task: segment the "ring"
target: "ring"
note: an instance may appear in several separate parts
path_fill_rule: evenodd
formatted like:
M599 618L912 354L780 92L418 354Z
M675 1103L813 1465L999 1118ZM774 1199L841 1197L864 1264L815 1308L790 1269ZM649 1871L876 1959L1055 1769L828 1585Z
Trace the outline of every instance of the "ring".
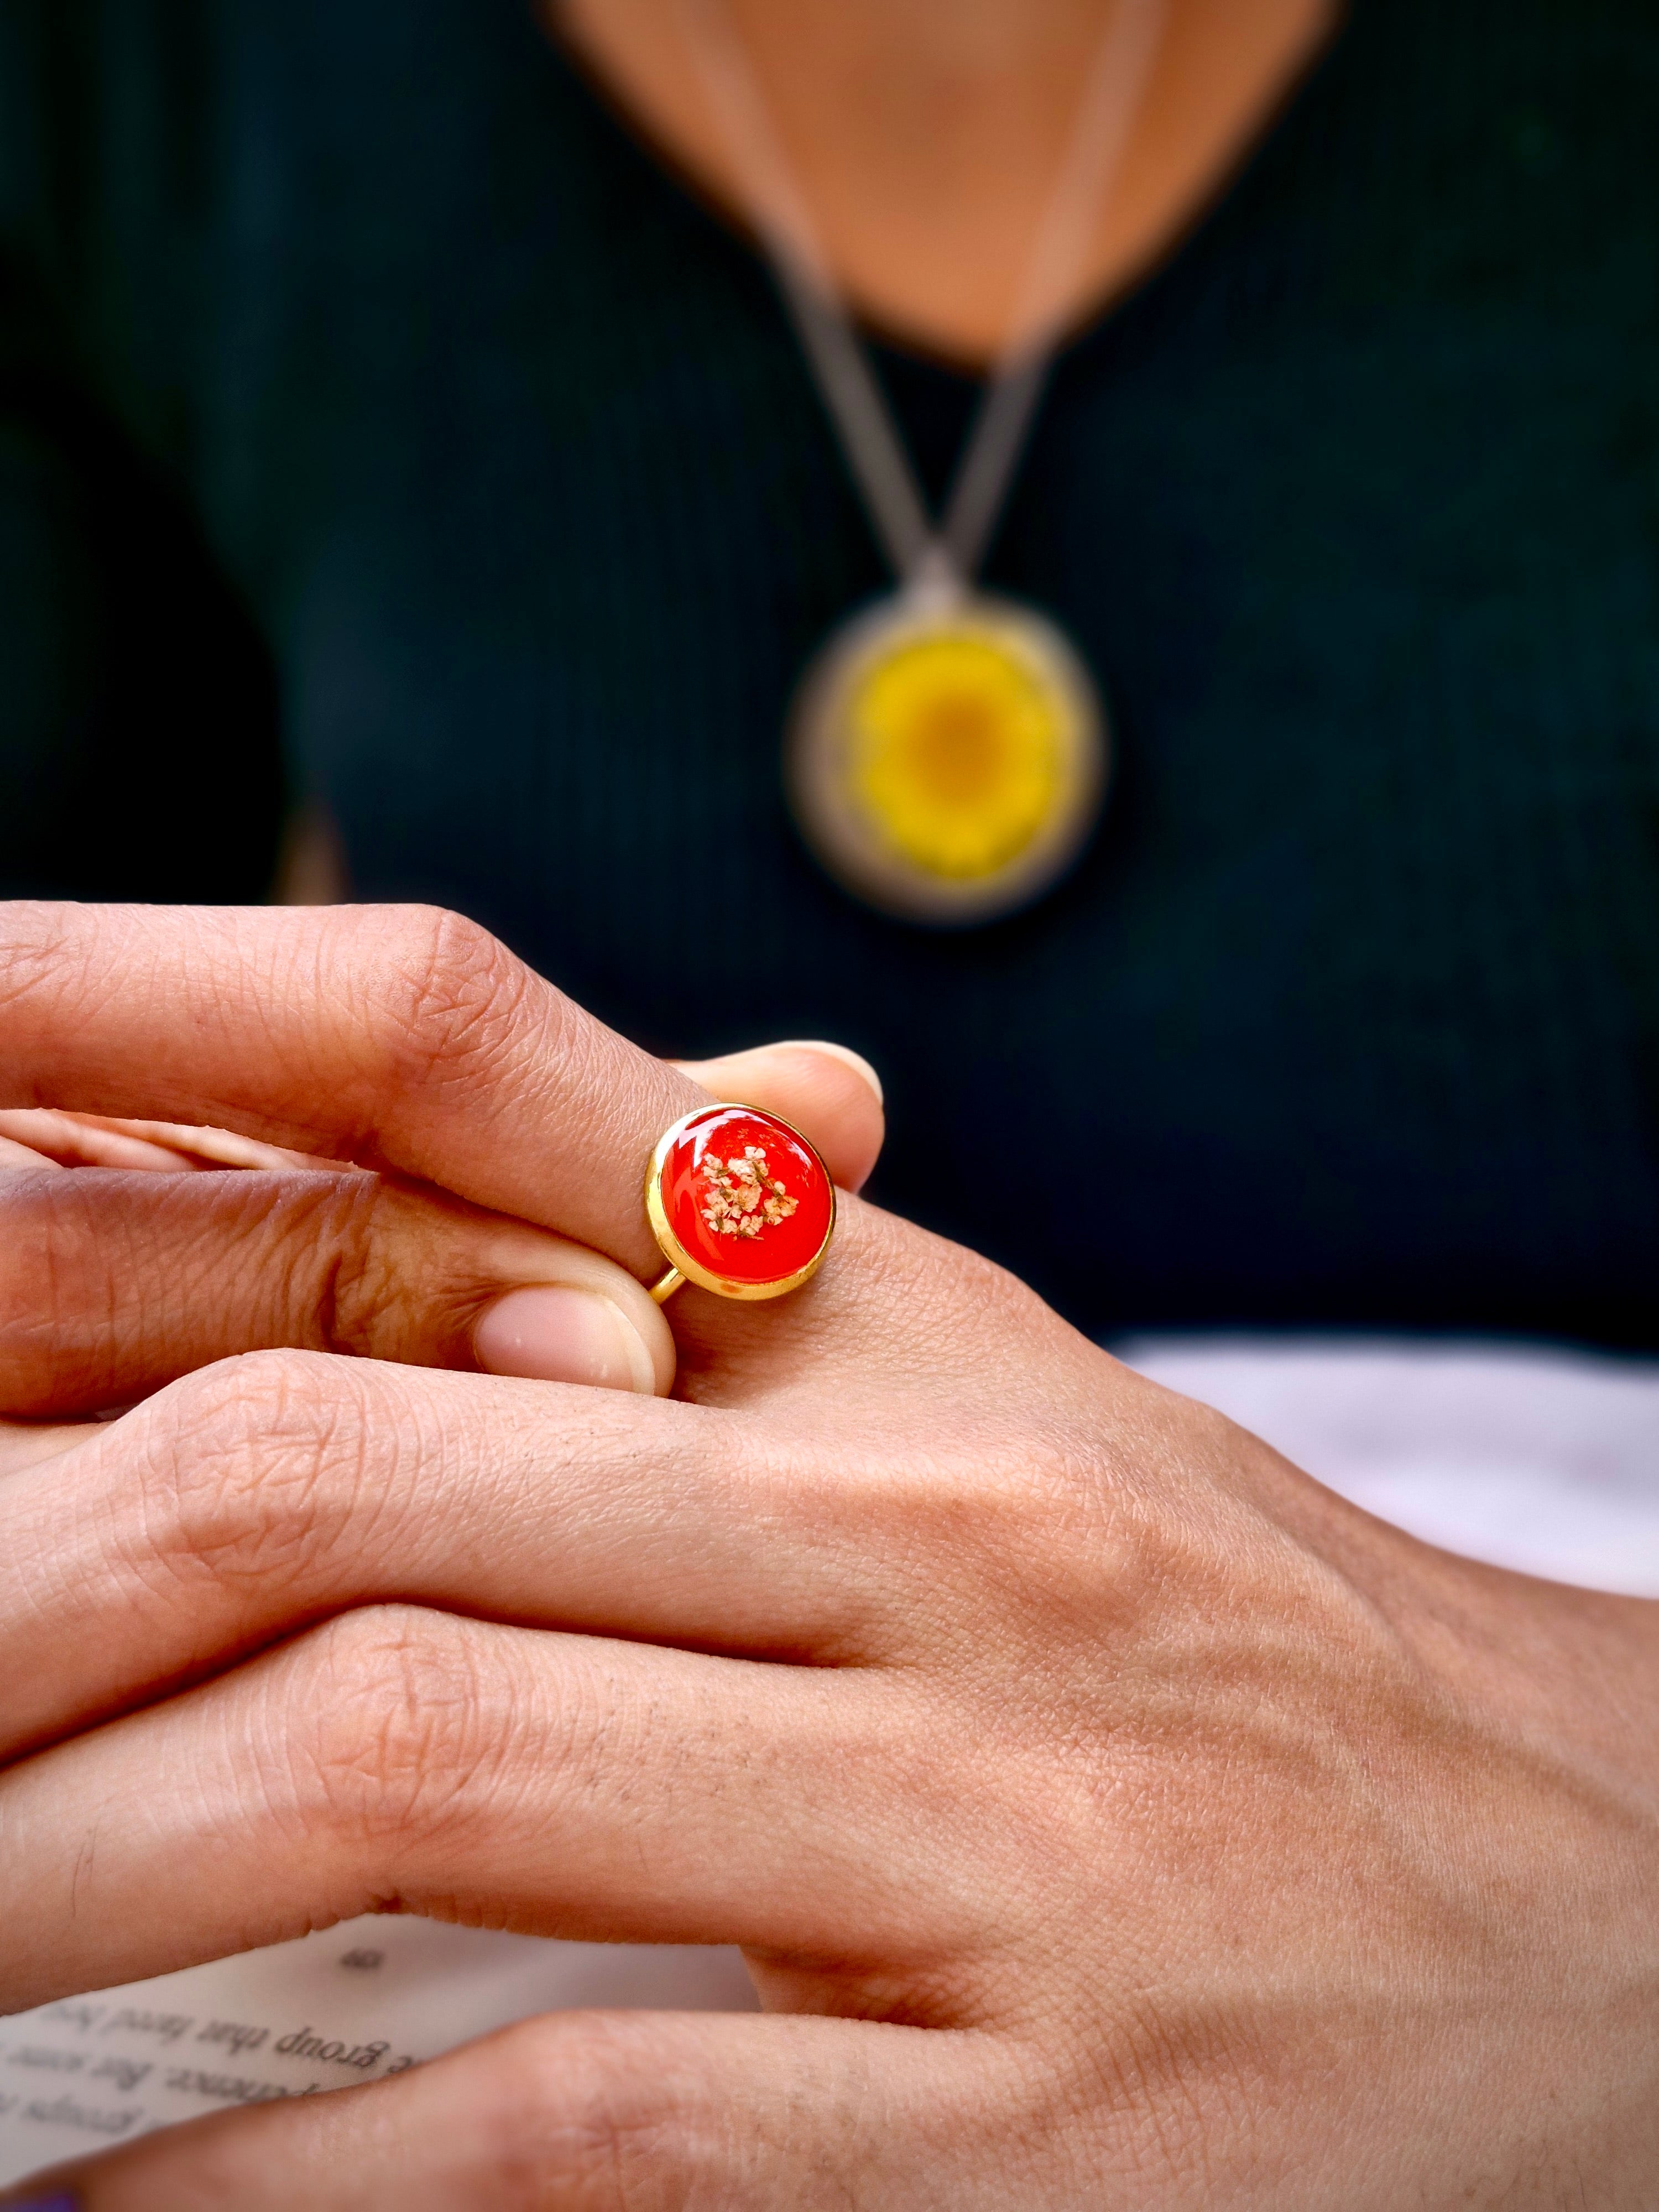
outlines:
M828 1251L836 1222L836 1191L823 1163L806 1138L781 1119L756 1108L720 1103L698 1109L672 1126L656 1146L645 1181L646 1207L654 1237L670 1266L649 1292L661 1304L687 1281L723 1297L748 1301L776 1298L801 1286L815 1273Z

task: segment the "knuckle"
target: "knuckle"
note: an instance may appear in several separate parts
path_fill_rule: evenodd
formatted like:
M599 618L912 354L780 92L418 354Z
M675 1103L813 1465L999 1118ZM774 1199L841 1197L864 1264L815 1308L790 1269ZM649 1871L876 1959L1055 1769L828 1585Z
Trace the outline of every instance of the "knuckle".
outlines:
M47 1350L60 1353L67 1349L58 1342L58 1324L84 1256L93 1256L83 1177L46 1168L18 1170L0 1179L0 1373L30 1364Z
M388 1184L381 1175L354 1171L310 1175L294 1173L270 1179L276 1185L266 1215L249 1241L249 1255L269 1273L278 1277L283 1317L298 1339L327 1352L373 1356L381 1350L382 1323L406 1291L405 1255L388 1247Z
M970 1446L957 1443L910 1449L896 1465L887 1462L872 1469L860 1508L877 1512L891 1532L908 1529L922 1538L927 1552L963 1548L977 1554L988 1549L1003 1556L1050 1541L1056 1524L1074 1511L1079 1502L1078 1471L1069 1455L1039 1437L991 1435L975 1437Z
M497 1065L523 1024L526 1002L537 982L531 971L487 930L463 916L444 909L422 908L399 914L389 956L386 1012L392 1054L401 1068L414 1067L422 1078L450 1075L464 1079L483 1066Z
M471 1365L466 1331L485 1300L511 1277L500 1272L502 1231L495 1218L444 1192L420 1188L393 1175L357 1173L342 1182L329 1215L327 1260L312 1300L319 1340L331 1352L386 1363L429 1367ZM538 1249L538 1231L525 1230L522 1237Z
M218 1583L291 1582L319 1550L337 1539L360 1491L370 1426L362 1417L362 1382L344 1363L312 1352L271 1349L217 1362L161 1393L147 1408L143 1540L146 1553L175 1577L206 1575Z
M1034 1613L1048 1618L1055 1607L1098 1607L1102 1591L1121 1569L1131 1534L1093 1493L1088 1473L1062 1444L1037 1436L992 1436L976 1437L972 1444L915 1448L868 1470L856 1486L854 1526L854 1541L882 1559L905 1593L903 1643L914 1653L938 1649L940 1630L954 1649L957 1631L976 1644L992 1615L1008 1626Z
M672 2172L689 2178L714 2148L712 2130L684 2081L684 2069L665 2069L659 2042L649 2022L588 2014L579 2021L548 2018L526 2024L501 2045L494 2135L499 2163L495 2179L501 2202L539 2212L552 2201L577 2203L594 2212L629 2212L640 2203L641 2186Z
M319 1815L331 1832L381 1845L418 1839L469 1815L500 1756L504 1686L477 1624L414 1607L382 1604L344 1613L305 1638L285 1688L289 1741L295 1747L296 1800L307 1820Z

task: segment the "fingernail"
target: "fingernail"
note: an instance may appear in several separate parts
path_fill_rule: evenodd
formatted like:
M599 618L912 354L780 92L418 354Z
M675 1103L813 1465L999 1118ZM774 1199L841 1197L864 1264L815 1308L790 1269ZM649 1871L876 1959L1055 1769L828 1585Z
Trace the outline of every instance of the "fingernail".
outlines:
M650 1395L654 1388L654 1370L649 1350L631 1322L611 1300L597 1292L556 1285L538 1285L511 1290L484 1311L473 1328L474 1352L481 1368L495 1375L587 1384Z
M874 1066L860 1054L850 1048L837 1042L819 1039L786 1040L789 1046L820 1053L836 1058L854 1070L868 1085L873 1092L878 1103L884 1105L884 1095L882 1082Z

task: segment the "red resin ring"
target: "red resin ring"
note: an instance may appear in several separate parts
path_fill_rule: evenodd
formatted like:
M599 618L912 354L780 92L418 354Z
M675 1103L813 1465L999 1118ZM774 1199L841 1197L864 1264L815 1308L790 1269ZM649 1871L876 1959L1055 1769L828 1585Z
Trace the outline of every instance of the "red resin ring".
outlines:
M787 1122L758 1109L715 1103L693 1113L671 1128L658 1145L647 1178L646 1200L653 1234L669 1264L688 1280L724 1297L755 1301L781 1296L804 1283L815 1272L827 1249L835 1224L836 1197L828 1172L811 1145Z

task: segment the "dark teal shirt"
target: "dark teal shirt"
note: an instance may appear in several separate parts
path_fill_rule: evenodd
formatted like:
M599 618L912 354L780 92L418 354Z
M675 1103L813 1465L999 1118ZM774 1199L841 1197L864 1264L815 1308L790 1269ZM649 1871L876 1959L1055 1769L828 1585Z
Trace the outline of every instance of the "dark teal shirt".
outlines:
M1028 914L975 932L932 933L867 914L818 872L792 831L780 789L779 732L795 677L823 633L886 580L768 276L749 248L654 165L508 0L0 0L0 879L10 889L165 898L258 896L269 878L282 781L333 808L359 896L436 899L480 916L579 999L652 1048L696 1053L779 1033L842 1037L882 1067L892 1115L881 1196L1008 1261L1086 1326L1279 1322L1506 1329L1659 1344L1659 15L1643 0L1357 0L1343 33L1224 198L1154 277L1065 353L987 574L1067 623L1110 698L1120 767L1104 827L1070 880ZM976 392L971 379L887 347L879 365L930 484L945 477Z

